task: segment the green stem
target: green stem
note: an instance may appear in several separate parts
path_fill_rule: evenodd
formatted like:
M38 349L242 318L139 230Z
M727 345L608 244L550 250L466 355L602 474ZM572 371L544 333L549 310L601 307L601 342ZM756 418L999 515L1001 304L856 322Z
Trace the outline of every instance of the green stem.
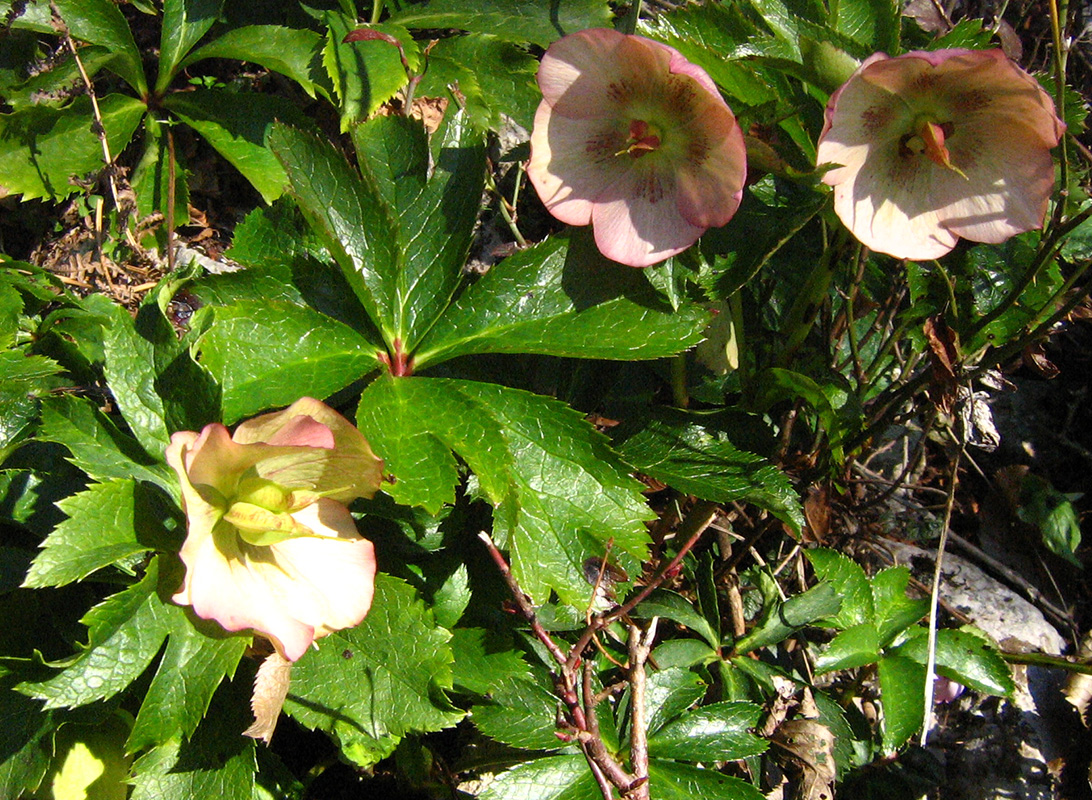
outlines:
M373 0L370 20L370 24L377 24L380 20L385 3L384 0Z
M1092 675L1092 662L1071 660L1071 657L1049 655L1042 653L1013 653L1000 651L999 655L1007 662L1011 664L1021 664L1060 669L1070 672Z
M636 33L642 5L641 0L633 0L628 13L624 20L623 28L623 32L631 35Z

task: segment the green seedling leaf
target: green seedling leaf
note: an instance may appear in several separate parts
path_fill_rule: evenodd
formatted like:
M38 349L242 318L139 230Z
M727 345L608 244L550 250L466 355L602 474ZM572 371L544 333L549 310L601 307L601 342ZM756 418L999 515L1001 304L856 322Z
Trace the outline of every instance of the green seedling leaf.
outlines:
M885 569L872 578L871 584L875 614L875 623L881 647L886 647L902 632L919 621L928 613L929 603L927 599L910 599L906 594L911 571L906 567L897 566Z
M797 496L786 475L760 456L736 448L723 432L709 429L683 416L672 415L653 419L619 444L620 455L641 472L662 481L684 493L721 503L744 501L770 511L798 532L805 522Z
M183 59L211 27L220 16L223 0L164 0L162 31L159 58L159 70L155 85L155 92L162 93L166 90L179 69Z
M312 126L297 107L288 101L272 95L238 92L216 89L201 89L191 92L173 94L164 99L164 106L192 127L245 177L269 204L280 196L286 187L287 179L284 170L265 142L275 121L305 129Z
M603 796L590 771L583 754L552 756L522 763L501 774L479 796L481 800L600 800Z
M223 421L230 424L264 409L289 404L303 396L326 397L343 388L378 366L376 346L352 329L307 307L281 302L256 302L248 301L213 309L213 323L199 341L201 363L215 376L223 391Z
M937 631L936 650L936 669L938 673L985 694L1000 696L1010 696L1014 690L1010 667L983 636L961 630L942 629ZM925 664L928 650L927 632L923 628L915 631L915 635L893 650L896 655Z
M793 596L783 603L776 602L765 609L759 622L749 634L737 641L735 648L735 654L742 654L780 642L802 627L837 613L841 606L841 601L832 585L825 582L817 585L798 595Z
M390 309L392 337L400 341L404 351L413 351L424 333L444 310L460 281L480 203L485 171L484 136L472 126L465 112L449 113L432 139L432 153L421 121L403 116L381 116L353 128L353 137L362 171L369 171L397 221L398 243L402 255L397 273L388 277L394 306Z
M882 746L885 753L893 753L922 727L923 721L925 670L923 663L898 655L886 655L878 661L878 672L884 716Z
M36 106L9 114L0 114L0 196L21 194L25 200L41 198L60 200L80 189L68 179L100 171L104 166L101 140L92 130L93 113L89 98L80 97L63 109ZM145 112L145 106L140 100L122 95L107 95L99 99L102 122L112 154L119 153L127 145Z
M534 353L582 358L600 358L626 360L656 358L674 354L698 342L709 319L706 312L690 305L675 313L634 269L606 263L601 257L589 254L584 242L567 248L565 238L557 237L503 260L461 295L435 325L414 355L418 368L463 355L478 353ZM594 281L588 274L595 269Z
M360 625L324 637L318 650L307 653L293 668L291 690L284 709L304 726L322 729L337 737L343 754L364 769L390 753L403 735L439 730L456 724L465 714L449 704L444 694L452 688L450 633L436 625L431 614L410 586L395 578L379 574L375 586L375 598L370 613ZM335 682L329 679L333 674L340 676Z
M110 597L90 610L81 620L88 628L88 647L73 663L54 676L42 682L24 682L16 688L30 696L45 701L45 709L81 706L111 697L126 688L145 670L159 650L169 630L166 608L156 593L159 579L158 557L150 562L144 577L140 582Z
M83 579L100 569L164 545L173 538L166 524L170 522L176 528L180 522L175 509L167 504L159 492L149 490L132 480L112 480L105 483L94 484L85 491L59 501L59 509L68 516L45 540L26 577L24 586L35 588L58 586Z
M634 615L643 619L658 617L666 618L678 623L700 635L715 650L720 644L719 635L701 613L697 611L692 603L676 593L665 590L656 590L635 609Z
M286 76L298 83L311 97L316 97L316 90L326 93L325 82L321 73L321 52L325 39L313 30L291 28L275 25L250 25L230 30L189 54L181 63L181 69L207 58L222 58L255 63Z
M637 484L607 445L606 440L575 412L554 400L492 384L446 379L382 377L369 385L361 399L356 421L396 480L384 490L400 503L421 505L435 515L443 504L453 502L458 471L450 450L454 450L477 475L483 496L494 506L494 534L500 546L509 548L513 571L525 592L543 602L553 588L565 602L586 608L592 589L584 577L583 564L588 557L604 555L607 541L613 541L611 552L623 569L635 568L645 552L647 536L643 521L651 516Z
M391 17L400 24L412 28L454 28L474 32L491 34L516 43L528 42L545 47L564 35L592 27L609 27L611 23L611 11L606 0L567 0L554 6L544 5L534 0L433 0L426 4L409 6Z
M767 749L768 743L748 731L757 725L762 709L756 704L737 702L723 702L700 707L667 724L648 738L649 754L655 757L692 761L729 761L760 754Z
M652 794L658 800L764 800L765 796L756 788L743 780L722 774L712 769L705 769L662 759L649 759L649 778Z
M1030 473L1025 475L1020 487L1020 506L1017 513L1020 519L1036 527L1040 531L1043 543L1054 553L1078 567L1083 566L1074 553L1081 541L1081 532L1079 518L1071 502L1071 498L1055 489L1051 483L1042 477Z
M74 39L106 48L114 56L109 68L123 79L141 96L147 95L147 84L143 68L141 55L128 24L119 7L109 0L56 0L56 6L63 22Z
M836 670L850 669L874 663L880 658L880 639L875 626L872 622L863 622L840 632L818 656L815 663L816 675Z
M329 144L291 127L275 124L268 143L286 171L293 196L338 263L357 297L390 343L394 339L393 310L397 306L392 277L397 275L400 256L397 227L374 179L368 176L362 178Z
M112 479L132 479L157 484L174 496L178 493L177 479L169 468L149 456L134 439L120 432L111 420L103 414L88 400L70 395L55 395L42 400L42 427L39 436L40 440L56 442L67 448L71 454L70 462L94 479L101 481Z
M862 568L851 559L835 551L823 547L806 551L807 558L812 564L818 579L829 582L834 588L841 600L841 607L837 615L824 622L830 627L845 629L873 621L875 616L872 591L869 581Z

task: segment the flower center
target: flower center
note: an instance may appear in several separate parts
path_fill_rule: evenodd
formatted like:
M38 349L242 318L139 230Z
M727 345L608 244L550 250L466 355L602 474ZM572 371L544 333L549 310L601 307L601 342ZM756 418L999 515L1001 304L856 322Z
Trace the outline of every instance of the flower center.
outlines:
M616 156L628 155L634 159L638 159L658 149L662 143L658 128L643 120L631 120L629 128L629 136L623 149L615 153Z
M954 131L953 122L938 123L924 116L915 121L915 132L903 136L899 146L906 155L924 155L939 166L952 171L967 180L966 174L952 163L946 141Z

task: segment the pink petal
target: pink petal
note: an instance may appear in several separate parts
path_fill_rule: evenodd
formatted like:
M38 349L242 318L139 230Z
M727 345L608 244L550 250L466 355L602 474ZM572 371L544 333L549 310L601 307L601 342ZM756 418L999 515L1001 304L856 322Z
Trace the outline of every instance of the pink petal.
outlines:
M728 222L735 213L741 201L746 177L746 149L741 131L733 116L719 96L696 93L690 104L693 110L689 123L678 132L688 138L688 157L677 165L676 182L680 214L692 225L705 228L722 226Z

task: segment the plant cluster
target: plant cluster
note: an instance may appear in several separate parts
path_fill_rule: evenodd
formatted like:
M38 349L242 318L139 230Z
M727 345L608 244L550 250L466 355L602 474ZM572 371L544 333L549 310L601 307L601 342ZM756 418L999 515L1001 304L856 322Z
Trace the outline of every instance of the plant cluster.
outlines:
M796 797L820 797L903 748L925 725L935 673L982 693L1007 696L1014 684L998 646L973 627L938 630L928 600L910 596L907 567L868 572L834 547L810 546L825 534L801 498L844 490L849 466L898 419L958 451L975 442L975 382L1041 339L1087 296L1089 164L1077 161L1084 109L1065 84L1065 22L1055 11L1053 76L1043 82L1000 50L981 20L909 20L894 0L761 0L625 6L602 0L462 0L233 3L220 0L17 0L5 3L0 51L0 196L24 211L78 196L95 219L94 254L156 262L162 274L132 313L103 292L80 293L32 262L0 253L0 719L0 797L315 798L330 762L394 775L412 790L499 800L761 798L780 779ZM202 173L185 161L200 150L255 190L222 261L174 258ZM1029 474L1026 509L1050 550L1075 562L1081 532L1070 498ZM293 744L319 730L330 758L302 763ZM800 577L787 594L776 561Z

